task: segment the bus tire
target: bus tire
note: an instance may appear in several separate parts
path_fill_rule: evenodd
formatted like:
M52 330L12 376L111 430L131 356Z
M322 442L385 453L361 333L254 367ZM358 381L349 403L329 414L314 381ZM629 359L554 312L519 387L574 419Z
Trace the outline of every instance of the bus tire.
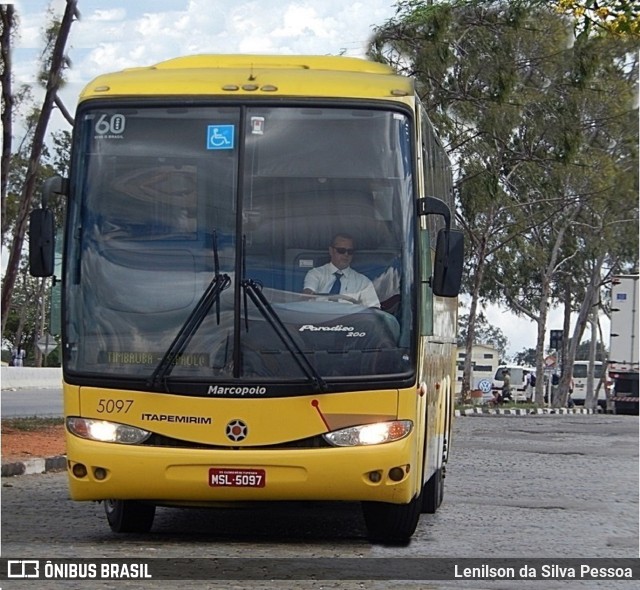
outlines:
M438 468L424 485L422 496L422 513L432 514L436 512L442 502L444 494L444 484L442 468Z
M362 508L369 540L374 543L393 544L407 544L415 531L419 520L422 501L421 495L416 497L407 504L394 504L382 502L362 502Z
M118 533L146 533L151 529L155 515L155 505L131 500L105 500L104 505L105 511L109 525L112 531Z

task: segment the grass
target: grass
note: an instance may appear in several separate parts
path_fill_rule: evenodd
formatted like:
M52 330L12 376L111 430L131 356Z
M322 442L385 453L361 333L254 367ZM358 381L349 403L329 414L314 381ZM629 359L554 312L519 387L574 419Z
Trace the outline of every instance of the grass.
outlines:
M34 416L32 417L23 417L7 418L2 420L2 426L8 428L19 431L30 432L41 430L64 424L64 418L60 417L40 417Z

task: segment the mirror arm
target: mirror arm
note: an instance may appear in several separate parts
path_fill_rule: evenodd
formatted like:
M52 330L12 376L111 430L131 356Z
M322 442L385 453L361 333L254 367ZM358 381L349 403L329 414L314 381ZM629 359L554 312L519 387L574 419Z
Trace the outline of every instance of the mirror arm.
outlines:
M445 202L434 197L424 197L417 200L418 211L418 215L440 215L444 218L446 230L451 228L451 213L449 208Z
M54 176L45 180L42 186L41 205L41 209L47 209L50 198L53 194L68 195L68 179L58 176Z

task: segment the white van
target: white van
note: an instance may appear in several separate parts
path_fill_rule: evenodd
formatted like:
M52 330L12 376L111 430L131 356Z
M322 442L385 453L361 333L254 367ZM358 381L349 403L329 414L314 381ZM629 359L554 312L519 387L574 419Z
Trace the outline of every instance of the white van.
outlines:
M535 374L535 368L529 366L507 365L500 365L496 371L493 379L492 392L498 391L501 392L503 385L503 370L509 369L511 380L511 392L513 401L526 401L527 397L527 392L526 390L528 383L527 375L531 373Z
M578 360L573 363L572 378L572 382L573 390L570 396L574 402L579 405L584 405L587 389L589 362L588 360ZM595 361L594 382L593 389L595 395L596 389L603 373L603 363L600 361ZM607 384L605 380L598 393L598 403L601 405L606 405L606 401L605 388Z

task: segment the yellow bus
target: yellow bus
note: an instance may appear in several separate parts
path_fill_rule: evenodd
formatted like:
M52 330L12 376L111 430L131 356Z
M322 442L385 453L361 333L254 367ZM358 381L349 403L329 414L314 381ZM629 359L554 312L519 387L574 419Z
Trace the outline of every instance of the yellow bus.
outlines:
M409 80L385 65L347 57L228 55L199 55L100 76L83 89L76 112L70 177L48 179L43 190L43 206L31 214L30 263L36 277L53 274L53 218L46 201L54 192L67 196L62 282L64 404L70 496L75 500L104 501L109 526L116 532L150 531L156 507L295 500L361 502L371 541L406 542L414 532L421 512L434 512L442 501L444 471L450 448L455 362L457 297L462 273L462 233L452 228L452 182L448 159ZM342 270L338 291L327 285L333 266Z

